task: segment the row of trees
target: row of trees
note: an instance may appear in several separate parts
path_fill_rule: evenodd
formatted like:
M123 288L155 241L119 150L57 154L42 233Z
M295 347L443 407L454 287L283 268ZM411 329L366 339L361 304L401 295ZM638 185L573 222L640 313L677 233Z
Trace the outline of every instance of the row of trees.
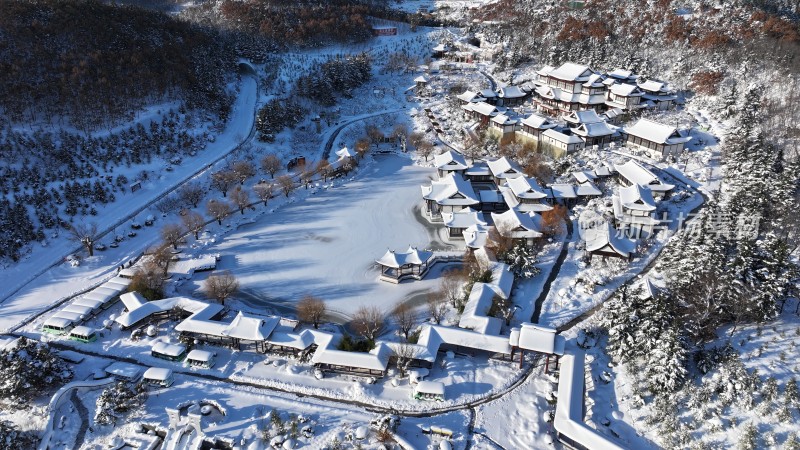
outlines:
M609 332L609 353L617 359L651 371L650 387L654 392L667 393L680 387L688 374L686 369L689 356L695 353L699 359L706 352L705 344L717 339L717 329L724 325L730 326L733 334L739 324L771 321L783 308L787 298L797 294L797 282L800 272L790 256L798 247L798 217L793 213L799 206L800 160L785 160L783 153L767 142L760 127L760 91L755 87L743 95L738 110L739 128L725 138L727 163L725 182L727 187L725 204L712 202L705 208L694 227L683 230L662 257L658 269L667 275L667 291L648 299L641 299L639 295L623 290L618 298L608 304L603 324Z
M185 156L201 148L201 138L181 131L191 123L189 115L182 109L183 113L172 110L159 121L154 121L147 127L140 124L103 137L93 138L63 131L56 133L35 132L28 135L10 129L0 133L0 150L5 158L0 163L0 190L5 197L0 202L0 222L8 232L0 235L0 259L18 260L33 241L44 241L48 235L57 236L62 228L68 230L74 217L98 215L98 205L114 202L118 196L128 191L131 181L146 181L148 173L143 171L136 180L129 180L125 174L113 175L114 169L149 162L156 157L168 159Z

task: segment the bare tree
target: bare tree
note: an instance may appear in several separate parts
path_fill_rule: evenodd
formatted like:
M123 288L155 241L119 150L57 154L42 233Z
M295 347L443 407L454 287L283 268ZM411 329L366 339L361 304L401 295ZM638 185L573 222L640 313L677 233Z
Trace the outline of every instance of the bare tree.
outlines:
M163 288L164 282L163 269L151 260L142 265L135 273L128 288L129 291L138 292L147 299L151 301L155 300L159 300L163 298Z
M229 202L210 199L206 206L208 214L218 221L218 225L222 225L222 220L228 217L231 212L231 208Z
M259 183L254 186L253 189L259 199L264 202L264 206L267 206L268 201L272 196L274 185L270 183Z
M407 125L403 123L397 123L393 129L392 133L392 137L396 139L407 139L409 134L409 130Z
M453 308L459 309L463 305L464 297L463 287L465 280L465 276L464 271L454 269L442 273L442 277L440 283L440 289L446 300L451 304Z
M250 161L241 160L233 163L232 167L232 171L236 176L241 186L247 180L255 176L256 172L254 165Z
M326 159L321 159L317 165L316 172L320 174L323 178L325 183L327 182L327 178L331 175L331 166L330 162Z
M289 197L289 196L295 187L294 182L289 175L283 175L278 178L277 182L285 196L285 197Z
M170 195L165 197L155 205L156 210L157 210L163 214L168 214L181 208L181 200L175 195Z
M221 274L217 274L209 276L204 283L203 288L204 293L209 297L215 299L224 305L226 300L235 294L239 288L239 281L228 271L226 271Z
M96 223L93 222L89 224L81 223L70 226L70 233L69 237L71 241L80 243L88 253L90 257L94 255L94 245L98 238L98 227Z
M406 342L404 343L400 343L394 346L393 351L396 358L396 364L399 371L400 371L401 377L405 377L412 361L418 357L420 352L419 347Z
M269 173L272 179L274 175L281 169L282 163L280 159L277 155L271 153L264 156L261 161L261 167L264 172Z
M439 292L428 293L426 300L426 305L431 318L435 324L440 324L446 315L448 306L446 301Z
M199 233L204 230L205 224L205 218L200 214L196 212L192 211L185 211L181 217L183 224L186 228L186 229L194 234L195 239L199 239Z
M417 152L420 156L424 157L425 161L427 161L432 153L434 149L433 144L426 140L424 140L416 146Z
M205 189L198 183L187 183L181 187L178 191L178 195L182 201L194 208L196 208L200 202L203 198L205 193Z
M239 209L241 214L243 215L245 210L250 202L249 196L247 192L240 187L242 186L237 186L231 193L231 202Z
M384 133L377 127L373 125L369 125L366 130L367 135L371 143L374 144L378 147L379 143L383 141L384 137Z
M312 323L315 329L318 328L326 312L326 306L323 300L313 296L307 295L298 302L297 309L298 317L301 321Z
M374 341L384 329L385 321L385 315L377 306L362 306L358 308L353 317L352 324L354 331L369 341Z
M174 223L164 224L160 232L163 241L173 247L173 249L177 250L178 244L185 233L186 232L184 228L181 224Z
M367 138L363 138L356 141L354 148L359 158L363 158L368 151L370 146L370 140Z
M166 277L168 274L169 265L172 261L173 255L171 246L167 243L163 244L149 249L145 252L149 257L145 264L151 264L156 267L157 267L162 277Z
M399 330L403 335L407 342L411 331L417 324L416 316L412 308L405 303L404 304L401 300L392 311L391 315L397 324Z
M222 194L226 198L228 190L238 181L238 177L233 171L227 170L212 173L211 178L211 185L213 188L219 190Z
M313 179L315 171L312 167L305 166L300 174L300 178L306 189L308 189Z
M419 132L414 132L409 135L408 141L414 148L418 148L421 143L427 141L425 140L425 136L423 133Z

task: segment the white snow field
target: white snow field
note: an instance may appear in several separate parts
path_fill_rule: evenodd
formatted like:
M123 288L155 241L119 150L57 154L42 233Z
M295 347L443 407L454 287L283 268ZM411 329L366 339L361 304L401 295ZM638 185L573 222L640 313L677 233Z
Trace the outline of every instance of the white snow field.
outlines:
M217 270L230 270L241 282L240 300L255 306L265 301L287 304L295 302L308 294L323 298L332 311L349 314L362 305L373 305L389 310L397 301L433 289L438 283L439 267L429 273L424 280L394 284L379 281L374 262L389 249L403 251L409 247L428 248L431 242L428 231L415 211L421 201L420 187L434 173L432 169L415 166L409 157L378 155L374 164L360 170L356 179L328 189L321 188L301 201L290 202L272 214L265 215L229 234L220 243L208 247L207 251L222 255Z

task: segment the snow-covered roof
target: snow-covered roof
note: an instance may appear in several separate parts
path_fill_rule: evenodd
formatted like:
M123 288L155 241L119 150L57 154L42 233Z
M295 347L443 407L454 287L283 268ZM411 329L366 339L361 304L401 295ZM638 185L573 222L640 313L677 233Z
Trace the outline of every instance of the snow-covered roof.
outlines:
M346 146L336 151L336 155L341 159L348 158L353 158L357 155L351 150Z
M543 202L529 202L522 203L518 197L517 198L509 186L504 186L499 188L505 202L509 208L514 208L523 213L534 212L539 212L539 213L552 210L551 206Z
M85 314L72 312L70 311L65 311L63 309L53 314L52 318L59 318L66 319L72 322L76 323L82 321L86 316Z
M618 68L607 74L611 77L619 79L626 79L630 78L633 74L633 71Z
M110 375L128 380L137 380L141 372L141 367L129 363L121 362L114 362L108 366L103 370Z
M465 102L471 103L475 103L485 101L486 99L475 92L467 89L464 93L457 95L457 98Z
M601 191L597 186L590 182L581 183L575 188L576 193L579 197L584 196L598 196L603 195Z
M169 272L173 274L185 276L187 278L191 277L196 271L211 270L216 269L217 259L216 255L202 255L197 257L182 259L170 265Z
M64 307L61 311L79 314L85 317L89 316L94 312L94 308L88 306L78 305L73 303Z
M577 196L573 185L564 183L555 183L548 186L551 192L551 198L560 199L569 199L576 198Z
M552 139L562 143L569 144L582 143L583 141L580 137L570 134L569 135L561 132L554 129L548 129L542 133L543 136L548 137Z
M495 98L497 94L492 90L490 89L484 89L479 92L479 95L487 99L494 98Z
M263 341L267 339L278 324L280 319L275 316L257 316L252 314L239 311L233 321L222 330L222 335L233 338L238 339L254 341Z
M586 81L591 74L593 73L590 68L586 66L568 62L549 72L547 75L561 80L572 81Z
M622 109L618 107L613 107L615 108L611 108L604 112L602 114L603 117L608 120L612 120L624 113L623 109Z
M489 269L492 273L492 281L487 284L493 288L499 296L505 299L511 298L510 297L514 281L514 275L511 271L509 265L505 263L493 262Z
M575 171L577 172L572 172L573 177L579 182L577 183L584 183L589 182L595 179L596 178L595 174L592 173L587 171Z
M44 321L43 326L58 328L66 328L72 326L74 323L74 321L66 318L56 316L52 316Z
M590 138L595 137L610 136L614 134L614 131L603 121L599 122L591 123L581 123L578 127L573 129L573 133L578 136Z
M606 177L611 176L611 170L606 165L600 164L594 168L594 174L598 177Z
M491 171L485 161L479 161L475 163L465 171L466 175L476 176L483 175L490 175Z
M441 213L444 225L449 228L466 228L473 225L479 224L485 226L487 223L482 212L476 211L470 208L466 208L460 211L449 213Z
M655 175L635 160L632 159L621 165L614 164L614 167L618 173L632 184L637 184L648 187L655 192L666 192L674 188L674 185L664 183Z
M546 76L550 74L555 68L551 65L547 65L537 71L537 75L538 74L542 76Z
M627 257L635 250L635 243L629 239L621 237L611 224L607 222L592 228L581 229L582 238L586 241L586 252L605 251L612 251L623 257Z
M501 98L511 99L524 97L526 94L521 90L519 86L508 86L502 87L498 90L498 97Z
M135 291L131 292L128 292L121 295L120 298L126 310L132 311L139 308L146 303L147 303L147 299L139 293Z
M620 187L618 191L619 198L622 206L629 210L648 211L654 211L656 208L656 204L652 195L652 191L647 187L636 184L633 184L627 187Z
M588 87L602 87L604 86L603 82L603 78L601 74L593 73L589 76L587 81L583 83L583 86Z
M548 354L564 355L565 339L558 334L557 330L539 325L530 323L523 323L520 328L516 329L518 333L512 333L511 344L523 349Z
M452 345L506 355L510 354L511 350L508 337L500 335L492 335L482 334L468 329L442 326L436 325L423 326L418 341L418 345L427 348L427 355L432 355L428 361L433 361L438 352L439 347L444 344Z
M543 129L552 128L558 125L551 120L551 119L541 115L537 114L531 114L531 115L522 120L520 124L528 126L535 129Z
M152 352L172 357L177 357L186 352L186 348L185 345L179 344L172 344L161 341L155 343L152 347Z
M103 302L97 300L93 300L85 298L78 298L71 303L71 304L84 306L89 307L95 310L102 307Z
M558 432L584 448L595 450L623 450L623 448L594 429L590 428L583 420L584 404L584 370L585 358L583 350L576 349L561 357L556 408L553 425Z
M479 333L489 335L496 335L500 334L503 321L499 318L487 316L488 312L492 305L493 299L497 295L497 290L488 284L482 283L474 283L470 292L459 322L459 327L471 329Z
M450 171L466 170L469 167L463 155L452 150L449 150L434 157L434 167L441 170Z
M132 267L128 267L130 268L122 268L118 274L119 276L124 277L131 278L135 276L137 272L137 269Z
M485 246L488 236L488 230L484 225L476 224L468 227L464 230L463 235L467 247L474 249L481 248Z
M438 395L445 396L445 386L442 382L428 381L423 380L418 382L414 389L416 392L420 392L428 394Z
M632 126L624 130L627 134L641 138L651 142L668 145L688 142L692 138L681 136L677 129L669 125L663 124L643 118L638 121Z
M522 177L515 178L507 179L506 184L516 197L522 199L541 199L547 196L543 191L534 178Z
M187 355L186 359L191 361L210 362L213 358L213 353L205 350L193 349Z
M269 344L293 348L300 350L304 350L314 343L314 334L309 330L304 330L298 333L283 331L279 331L275 330L266 342Z
M164 381L169 379L172 375L172 370L165 368L152 367L147 369L144 373L143 378L146 380Z
M426 263L433 255L432 251L419 250L414 247L410 246L405 252L396 252L392 250L388 250L380 259L376 260L377 263L385 267L398 268L408 265L420 265Z
M506 236L514 238L537 238L542 236L539 214L531 213L521 213L516 209L512 208L501 214L495 213L491 213L492 218L496 227L500 233Z
M468 111L472 111L484 116L496 116L499 112L495 106L482 101L475 103L470 103L461 107L463 109Z
M318 346L311 359L314 364L325 364L370 370L385 371L387 367L392 351L385 343L378 343L369 353L353 352L349 352L335 349L339 336L321 332L314 330L315 340Z
M431 182L431 185L422 186L423 199L427 200L431 200L441 205L458 206L470 206L478 204L479 201L470 183L464 179L461 175L454 173L450 173L440 180Z
M653 80L648 80L638 84L641 89L645 91L655 93L664 92L668 92L667 88L665 83Z
M495 177L501 179L507 179L520 177L524 177L525 175L516 163L515 163L504 156L496 160L487 161L487 164L490 170Z
M87 326L75 326L70 332L70 334L73 334L79 336L88 336L95 332L95 330L94 329Z
M428 83L428 79L423 75L421 75L412 80L416 83Z
M616 95L627 97L634 96L640 96L644 94L636 85L632 84L615 84L609 87L610 92Z
M593 110L581 110L579 111L573 111L568 114L565 114L563 117L565 121L576 124L587 123L593 123L602 122L602 120L597 113Z
M487 189L482 190L478 191L479 198L482 203L499 203L501 200L501 196L499 190Z
M498 114L498 115L492 118L491 121L496 124L499 125L513 125L517 123L517 119L510 118L510 117L504 114Z

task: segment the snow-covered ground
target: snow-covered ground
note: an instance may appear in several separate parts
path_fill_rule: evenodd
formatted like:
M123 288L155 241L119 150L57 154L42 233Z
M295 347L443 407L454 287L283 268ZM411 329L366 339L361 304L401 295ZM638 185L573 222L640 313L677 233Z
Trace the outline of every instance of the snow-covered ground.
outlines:
M0 307L0 330L8 330L30 316L46 308L60 299L99 283L112 274L117 266L139 255L142 250L159 239L158 228L141 228L135 238L129 238L116 249L110 248L88 259L79 267L73 267L61 260L64 255L76 250L75 243L62 239L53 241L47 248L35 248L31 255L22 259L19 263L0 272L0 298L5 298ZM91 220L96 222L99 230L106 230L134 211L145 206L180 182L236 148L248 135L253 125L257 86L254 78L245 76L242 80L240 90L228 127L196 157L186 159L183 164L166 173L159 179L142 184L142 190L126 193L125 198L98 209L99 214ZM125 235L130 229L127 222L117 227L119 234ZM145 216L153 213L145 211L137 219L141 224ZM43 275L36 277L44 268L50 268ZM24 285L22 289L11 295L15 290Z

